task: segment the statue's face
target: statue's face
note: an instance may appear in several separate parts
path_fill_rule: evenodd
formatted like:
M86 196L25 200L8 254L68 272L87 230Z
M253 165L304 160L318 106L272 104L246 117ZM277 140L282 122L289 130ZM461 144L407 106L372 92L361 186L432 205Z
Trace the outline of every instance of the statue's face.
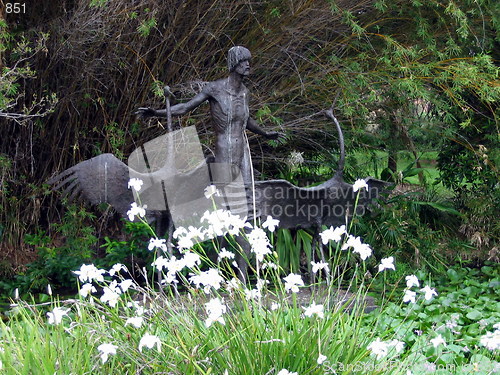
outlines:
M248 76L250 73L250 61L248 60L243 60L237 65L236 66L234 70L237 74L239 74L243 76Z

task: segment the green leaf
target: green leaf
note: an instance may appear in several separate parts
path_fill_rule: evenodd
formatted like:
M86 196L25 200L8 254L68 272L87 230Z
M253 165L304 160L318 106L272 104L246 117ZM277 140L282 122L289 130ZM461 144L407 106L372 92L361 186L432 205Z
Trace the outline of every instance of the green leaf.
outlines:
M482 319L483 317L483 313L475 309L474 309L470 311L466 314L466 316L468 319L476 321Z
M447 272L449 278L451 282L455 284L460 282L462 278L462 276L458 274L458 272L454 269L449 269Z
M463 216L460 212L449 206L433 202L416 201L412 203L423 206L428 206L438 210L442 212L444 212L460 216Z

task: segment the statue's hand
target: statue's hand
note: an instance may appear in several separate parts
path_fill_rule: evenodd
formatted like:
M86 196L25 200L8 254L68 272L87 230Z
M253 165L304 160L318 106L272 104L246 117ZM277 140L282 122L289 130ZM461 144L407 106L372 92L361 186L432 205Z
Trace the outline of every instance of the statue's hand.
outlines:
M140 107L142 108L138 108L138 109L135 113L138 117L143 118L147 118L156 116L156 112L154 109L146 107Z

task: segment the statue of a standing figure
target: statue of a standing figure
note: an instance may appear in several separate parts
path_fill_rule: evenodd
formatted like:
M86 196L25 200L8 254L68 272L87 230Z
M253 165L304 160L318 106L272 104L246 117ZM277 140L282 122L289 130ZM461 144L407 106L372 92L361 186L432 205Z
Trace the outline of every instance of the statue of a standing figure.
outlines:
M171 114L175 116L184 114L194 109L207 100L210 104L213 127L216 135L215 154L215 163L229 164L239 168L246 186L252 183L251 164L248 143L245 132L246 129L270 139L278 139L280 132L267 132L258 126L256 122L249 114L249 92L243 82L250 73L251 52L246 48L241 46L234 46L228 52L228 61L229 77L210 82L202 90L188 102L178 104L171 107ZM142 117L167 117L167 111L148 108L139 108L136 113Z

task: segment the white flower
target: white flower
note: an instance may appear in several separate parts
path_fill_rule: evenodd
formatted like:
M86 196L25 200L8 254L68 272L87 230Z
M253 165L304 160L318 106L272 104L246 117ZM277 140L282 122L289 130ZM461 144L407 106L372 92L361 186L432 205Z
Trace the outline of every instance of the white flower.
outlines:
M328 358L324 355L323 355L320 353L317 359L317 364L320 365L324 363L327 359Z
M177 238L176 239L180 236L185 235L188 233L187 229L184 227L177 227L173 233L173 238Z
M173 274L177 273L175 272L180 272L185 266L185 261L182 259L178 259L174 256L173 256L169 259L166 258L162 256L159 256L152 264L153 266L159 268L157 269L161 271L164 267L168 269L168 273Z
M251 225L246 222L246 218L243 219L236 215L232 215L230 211L220 209L215 211L206 211L202 217L201 220L202 223L206 221L208 223L208 227L204 233L205 239L210 239L218 236L222 236L228 233L235 235L239 234L240 229L247 227L251 227Z
M220 196L220 192L219 191L216 187L215 185L210 185L206 187L204 191L204 194L207 199L210 199L213 195Z
M103 303L107 303L110 307L115 307L120 297L120 293L119 289L110 285L111 286L105 287L103 289L103 294L100 298L100 299Z
M273 269L277 270L279 267L276 263L270 262L263 262L261 267L263 270L269 268L269 269Z
M271 311L273 311L278 310L281 306L280 304L276 302L272 302L271 307L270 306Z
M348 239L347 240L342 247L341 250L345 250L351 247L353 248L353 252L355 253L359 253L362 260L366 260L372 254L372 250L368 244L362 243L360 238L349 235Z
M98 346L98 348L97 348L100 353L101 359L103 364L107 362L109 354L110 355L116 355L116 350L118 346L112 344L106 343Z
M134 202L131 204L131 208L127 213L128 216L130 221L134 221L135 216L137 216L144 217L146 213L145 209L148 207L146 205L142 206L138 206L136 202Z
M241 217L237 215L233 215L229 213L228 217L227 217L225 225L226 225L228 233L232 235L237 235L239 234L241 229L245 227L250 227L250 224L246 223L246 217L242 218Z
M142 316L144 313L149 311L150 310L146 309L137 302L136 301L132 301L127 303L127 307L130 308L134 308L135 310L136 316Z
M14 291L14 300L19 300L19 290L17 287Z
M118 264L114 264L110 270L108 272L110 276L114 276L114 275L122 270L127 271L127 269L123 264L117 263Z
M405 289L405 294L403 298L403 301L404 303L409 302L415 303L416 299L416 292L412 291L407 289L406 291Z
M388 344L389 347L394 347L397 353L400 353L404 348L405 343L396 339L389 341Z
M167 252L166 240L164 239L151 238L149 243L148 246L148 250L151 251L156 248L158 248L164 251L165 252Z
M262 296L260 289L254 289L248 290L250 289L245 289L244 291L246 300L253 300L251 299L257 300L261 298Z
M47 294L50 296L52 296L52 289L50 284L48 284L47 287Z
M178 239L177 248L178 246L179 250L188 249L192 248L194 245L194 243L192 239L188 237L180 237L182 238Z
M315 302L311 302L313 303L308 307L303 309L305 309L304 315L307 317L313 317L311 316L315 314L320 318L324 318L324 305L316 305Z
M384 258L381 260L381 264L379 266L379 272L381 272L386 269L390 269L395 270L394 261L394 257L390 256L392 257Z
M266 285L270 283L270 281L265 279L259 278L258 278L256 283L256 287L258 290L262 290Z
M380 359L386 356L388 352L388 345L387 343L380 340L380 338L377 338L376 340L369 345L368 345L367 349L371 351L373 353L372 354L376 355L377 359Z
M93 264L87 265L82 265L80 269L81 270L75 271L72 272L78 275L81 282L93 282L91 281L103 282L104 280L103 274L107 272L106 271L102 269L97 269Z
M488 332L480 338L480 344L484 346L489 350L491 351L500 349L500 328L498 328L498 323L493 326L497 329L493 332Z
M304 283L300 275L291 273L286 277L284 278L285 284L285 289L288 293L288 291L293 291L291 292L296 293L299 291L298 286L304 286Z
M436 296L438 295L434 288L430 288L428 285L426 286L419 291L426 293L424 297L427 301L431 299L433 295Z
M430 340L430 341L435 348L441 344L444 344L442 345L446 346L446 342L445 341L441 335L440 333L436 338Z
M372 253L372 250L368 244L362 244L359 246L354 248L352 252L359 253L361 258L363 261L370 257Z
M61 323L62 319L65 315L67 315L70 310L69 308L65 308L57 307L52 310L52 311L47 313L48 321L49 324L57 325Z
M420 285L418 278L414 275L408 275L410 276L406 276L406 282L407 288L410 288L414 286L419 287Z
M287 371L289 370L283 369L276 375L298 375L298 373L296 372L291 372Z
M169 261L168 259L160 255L156 259L151 265L161 271L164 269L162 268L167 268ZM175 258L174 256L173 258Z
M227 308L223 303L223 301L218 298L214 298L204 305L207 312L208 316L205 322L207 328L211 326L216 321L224 325L225 323L224 319L222 315L226 312Z
M139 343L139 351L142 352L142 348L145 346L150 349L154 348L155 344L157 347L157 349L160 353L161 349L161 342L159 338L157 336L148 334L146 333L141 339Z
M342 235L347 233L345 227L345 225L343 225L334 229L333 230L333 226L332 226L328 229L320 233L320 235L322 239L323 244L327 244L330 240L332 240L336 242L340 242L342 238Z
M188 279L191 283L195 284L196 288L199 288L202 284L204 287L204 291L207 295L210 291L211 286L212 287L217 290L220 288L221 284L224 280L220 274L218 269L211 268L207 271L202 272L197 275L193 275Z
M227 258L228 259L233 259L235 258L235 254L227 250L225 249L227 248L222 248L220 252L218 254L218 262L219 262L223 259Z
M251 251L255 253L257 260L261 262L264 260L264 256L271 253L271 246L266 234L263 229L259 228L254 228L247 236L249 242L251 246Z
M268 215L265 222L263 223L262 224L263 227L268 229L270 232L274 232L276 228L279 224L279 220L275 219L274 219L269 215Z
M354 184L353 187L353 192L357 192L358 190L363 188L368 189L368 186L365 180L363 179L357 179Z
M233 290L238 290L241 286L241 282L240 280L236 278L232 278L231 280L227 281L226 282L226 290L230 293L232 293Z
M121 289L124 293L127 292L127 291L130 287L135 286L135 283L130 279L126 279L119 283L119 285Z
M140 191L143 184L143 180L137 178L133 178L128 181L128 187L130 190L131 186L136 192Z
M183 264L184 262L184 267L190 268L194 268L196 265L200 265L201 264L201 260L199 255L193 252L186 252L182 259Z
M125 325L126 325L130 324L136 328L140 328L142 325L143 321L143 317L138 316L136 317L132 317L127 319L125 323Z
M192 239L197 239L199 243L199 241L203 241L205 237L205 234L203 230L199 228L197 228L193 226L190 226L189 225L188 230L185 235L189 238Z
M90 283L86 283L81 286L79 293L81 296L85 298L86 297L91 293L93 293L97 292L96 288L91 284Z
M312 272L315 273L316 273L320 270L325 269L326 272L329 272L329 267L328 263L322 261L318 262L311 261L312 268Z

